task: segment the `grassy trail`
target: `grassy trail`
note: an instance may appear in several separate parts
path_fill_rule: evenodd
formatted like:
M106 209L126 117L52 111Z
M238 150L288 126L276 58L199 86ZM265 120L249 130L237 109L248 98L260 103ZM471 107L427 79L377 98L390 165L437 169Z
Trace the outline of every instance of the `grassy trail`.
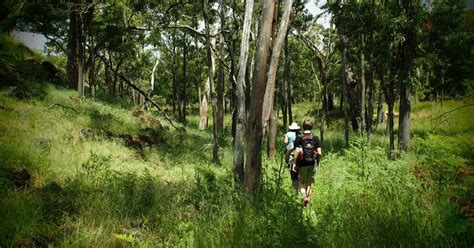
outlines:
M211 164L211 132L197 130L198 115L190 115L185 135L181 135L164 124L158 115L91 100L79 100L74 92L46 86L44 98L17 99L6 92L0 93L0 193L0 243L9 246L43 246L49 244L62 247L106 246L203 246L207 247L238 246L341 246L443 246L447 245L466 246L473 243L471 213L473 185L472 168L474 133L472 108L466 107L450 113L440 123L435 117L457 107L473 103L470 98L438 104L429 102L415 104L413 111L413 150L407 154L399 154L397 161L387 162L387 142L382 125L378 127L371 145L351 133L352 146L343 150L341 120L333 120L326 132L323 165L317 174L313 201L304 211L290 186L288 171L282 168L280 158L273 160L264 159L264 174L262 192L252 201L233 187L231 138L227 133L222 143L220 166ZM312 114L313 104L298 104L295 110L297 122ZM30 175L30 179L22 178L22 171Z

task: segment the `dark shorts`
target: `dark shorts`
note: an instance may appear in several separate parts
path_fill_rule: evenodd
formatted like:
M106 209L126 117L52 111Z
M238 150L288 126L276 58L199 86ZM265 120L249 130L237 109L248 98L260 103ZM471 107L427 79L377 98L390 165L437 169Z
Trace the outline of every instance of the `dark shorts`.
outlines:
M314 183L314 173L315 175L314 165L312 166L304 166L299 168L299 180L301 184L309 185L310 184Z
M315 167L316 165L317 167L317 163L316 161L310 162L308 162L304 160L298 160L297 163L299 167L299 172L298 170L299 176L299 181L302 183L307 185L310 184L314 183Z

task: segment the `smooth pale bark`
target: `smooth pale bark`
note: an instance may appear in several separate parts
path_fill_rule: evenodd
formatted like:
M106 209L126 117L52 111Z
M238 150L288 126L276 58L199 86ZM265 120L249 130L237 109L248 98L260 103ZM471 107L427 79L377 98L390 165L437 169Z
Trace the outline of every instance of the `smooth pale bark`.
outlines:
M197 87L198 94L198 98L199 106L201 106L202 102L201 104L202 99L201 98L201 86L199 83Z
M236 88L236 98L237 110L236 127L234 145L234 171L236 180L242 184L244 181L244 136L246 120L245 94L244 90L249 50L249 43L254 1L252 0L246 0L244 21L241 44L240 46L239 67Z
M289 32L287 30L287 35L285 45L285 60L284 81L284 86L282 90L283 91L284 99L284 126L285 128L291 124L292 122L291 100L292 95L291 94L291 60L288 41L288 34Z
M279 66L278 67L282 48L284 44L288 28L289 23L289 19L291 12L293 0L287 0L284 8L284 12L280 22L280 24L276 40L273 46L271 59L266 85L262 114L262 124L264 131L269 124L270 120L273 109L275 94L276 77ZM276 129L275 127L275 132L270 132L268 135L268 154L269 158L273 158L275 151ZM269 132L271 128L270 126Z
M283 127L287 127L288 126L287 113L287 97L286 86L288 83L287 75L287 71L289 66L289 58L288 37L288 30L287 29L287 33L285 39L285 46L284 48L285 52L285 56L284 77L282 81L280 94L282 98L281 101L282 116L283 122Z
M208 107L210 97L211 83L210 85L209 75L206 79L204 86L204 90L202 93L202 98L200 108L200 116L199 129L203 130L207 128L208 124L208 113L209 105ZM213 53L211 57L212 64L211 69L212 67L212 73L214 76L215 66L215 57ZM211 46L215 46L216 40L215 38L211 38Z
M201 102L200 109L200 116L199 129L203 130L206 129L206 128L208 124L208 95L206 90L204 90L203 95ZM206 85L208 85L208 79L206 79Z
M155 77L154 77L156 69L159 63L159 59L157 58L152 70L150 82L150 91L151 93L154 89L154 85Z
M224 65L225 39L224 35L225 29L225 11L226 5L225 0L220 0L220 26L221 32L220 30L219 45L219 53L220 61L219 59L218 78L216 90L216 108L217 114L216 112L217 117L216 122L216 128L217 138L220 140L222 136L222 132L224 124L224 110L225 106L224 97L224 90L225 82Z
M203 17L205 26L206 46L207 53L208 73L209 82L210 90L210 96L213 113L213 162L218 164L219 160L218 155L218 151L219 143L218 145L217 122L217 100L215 95L214 82L214 71L213 50L211 41L210 28L208 14L208 0L202 0L202 5Z
M230 53L231 63L230 70L230 74L232 78L231 83L232 81L232 93L229 105L229 109L232 113L232 127L231 134L232 132L233 143L235 140L235 135L237 120L237 89L236 90L237 84L237 77L236 60L235 56L236 52L236 47L237 39L232 38L232 44L229 49Z
M288 28L290 14L292 8L293 0L287 0L284 8L284 12L280 24L277 37L275 42L273 46L271 59L266 86L263 106L262 117L263 127L267 126L273 109L275 90L275 82L277 73L279 66L278 66L280 58L282 48L284 43Z
M255 63L252 83L250 106L250 111L248 119L247 134L247 165L245 169L245 180L244 180L246 188L249 192L254 193L259 189L261 180L262 158L261 154L262 140L262 108L266 85L266 80L268 65L269 49L271 40L273 15L275 4L275 0L263 0L262 14L260 24L257 48L255 58Z

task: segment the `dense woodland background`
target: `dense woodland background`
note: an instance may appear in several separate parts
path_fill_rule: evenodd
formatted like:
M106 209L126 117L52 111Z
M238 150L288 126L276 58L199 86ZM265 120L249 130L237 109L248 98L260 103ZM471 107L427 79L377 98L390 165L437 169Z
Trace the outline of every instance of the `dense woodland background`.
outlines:
M0 12L0 245L13 246L248 246L252 247L267 246L443 246L470 247L474 242L474 183L472 165L474 153L474 69L474 10L461 0L404 1L326 1L321 9L332 18L327 28L304 8L308 1L295 0L143 1L16 1L2 0ZM282 160L282 136L290 122L301 122L306 118L312 119L323 145L324 158L317 174L314 196L310 206L303 209L290 186L289 174ZM43 34L48 42L43 55L32 51L8 35L14 30Z

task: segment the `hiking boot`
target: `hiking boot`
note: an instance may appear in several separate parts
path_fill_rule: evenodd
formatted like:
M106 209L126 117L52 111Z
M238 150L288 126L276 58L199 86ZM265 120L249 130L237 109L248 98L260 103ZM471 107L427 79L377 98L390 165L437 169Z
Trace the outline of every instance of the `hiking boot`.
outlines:
M303 200L303 206L306 207L309 202L309 198L307 197L306 196Z

